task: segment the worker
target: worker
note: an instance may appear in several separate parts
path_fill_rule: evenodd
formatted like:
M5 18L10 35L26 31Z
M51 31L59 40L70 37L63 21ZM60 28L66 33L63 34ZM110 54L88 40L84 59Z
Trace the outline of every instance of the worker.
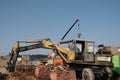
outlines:
M54 59L56 54L53 50L49 55L48 58Z

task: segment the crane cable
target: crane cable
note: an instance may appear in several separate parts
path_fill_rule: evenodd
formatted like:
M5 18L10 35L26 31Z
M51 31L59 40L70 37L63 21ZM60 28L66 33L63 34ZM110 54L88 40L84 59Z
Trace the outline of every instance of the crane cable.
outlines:
M80 30L80 24L78 22L78 27L77 34L77 38L80 38L81 35Z

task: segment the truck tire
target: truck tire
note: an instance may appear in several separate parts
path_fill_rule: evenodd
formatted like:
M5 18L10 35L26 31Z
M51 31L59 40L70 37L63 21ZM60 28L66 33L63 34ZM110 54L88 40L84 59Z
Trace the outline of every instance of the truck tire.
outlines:
M95 76L93 72L90 68L85 68L82 72L82 80L94 80L95 78Z
M113 77L113 72L111 68L110 67L106 67L106 69L108 76L108 80L111 80Z

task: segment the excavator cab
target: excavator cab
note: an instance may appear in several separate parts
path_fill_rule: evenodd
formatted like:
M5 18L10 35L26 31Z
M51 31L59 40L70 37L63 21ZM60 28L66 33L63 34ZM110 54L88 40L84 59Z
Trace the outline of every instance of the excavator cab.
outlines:
M70 68L71 69L75 70L77 75L75 76L79 77L77 78L82 77L82 80L95 80L95 78L99 78L103 77L104 79L104 75L107 75L105 80L110 79L112 78L113 74L111 68L113 66L113 62L112 64L111 59L112 55L107 53L103 50L102 49L101 54L97 54L97 52L95 55L96 50L95 52L95 42L91 41L81 40L71 40L67 41L63 41L62 40L61 45L64 44L69 44L67 49L70 50L72 50L75 55L75 56L74 60L70 60L68 63ZM102 76L100 75L103 74Z
M68 45L67 49L69 50L69 49L73 51L75 54L75 59L73 60L84 60L84 55L85 57L86 53L90 54L91 52L93 55L94 51L94 47L95 43L91 41L81 40L70 40L68 41L64 41L60 42L61 46L63 43L64 45L67 44ZM89 51L88 46L91 46L92 50L90 50Z

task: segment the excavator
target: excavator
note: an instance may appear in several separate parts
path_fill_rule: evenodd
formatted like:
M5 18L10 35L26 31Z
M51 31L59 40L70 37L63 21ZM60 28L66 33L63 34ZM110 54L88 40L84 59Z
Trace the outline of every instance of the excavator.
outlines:
M54 44L50 39L50 38L39 40L32 40L20 41L16 41L16 42L13 47L11 53L11 57L9 63L8 61L8 65L7 70L10 72L14 72L15 66L19 52L21 52L34 49L40 48L49 49L56 53L63 61L63 65L69 67L69 69L74 70L75 70L77 78L78 78L82 77L82 80L92 80L104 78L101 80L106 79L104 80L112 79L113 75L113 73L111 69L111 67L113 67L112 59L112 55L110 51L106 51L103 49L99 49L96 53L95 50L95 42L86 40L76 39L75 39L64 41L63 40L67 34L72 28L71 27L60 41L59 44ZM32 45L26 46L19 46L20 43L32 43ZM89 51L89 47L91 47L94 49L91 51ZM77 22L76 20L75 24Z
M16 41L16 43L15 43L11 52L11 57L9 62L8 63L8 68L7 69L11 72L15 71L14 70L18 55L19 55L19 52L21 52L34 49L41 48L50 49L54 51L56 51L57 49L57 51L61 57L65 59L66 61L71 60L73 60L75 55L74 53L73 55L74 52L70 50L65 50L67 49L62 48L56 44L54 44L50 41L49 37L48 39L38 40L30 40L22 41L23 44L23 42L26 43L35 43L37 44L33 44L28 46L24 46L20 47L19 44L22 42L20 41ZM63 57L62 53L67 55L67 58ZM66 54L69 53L68 55Z

